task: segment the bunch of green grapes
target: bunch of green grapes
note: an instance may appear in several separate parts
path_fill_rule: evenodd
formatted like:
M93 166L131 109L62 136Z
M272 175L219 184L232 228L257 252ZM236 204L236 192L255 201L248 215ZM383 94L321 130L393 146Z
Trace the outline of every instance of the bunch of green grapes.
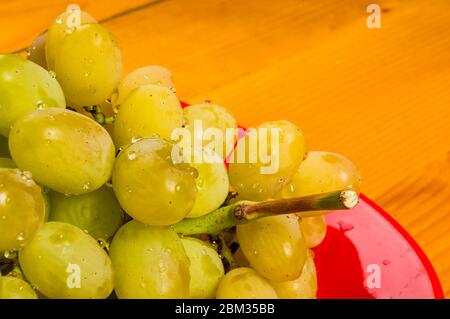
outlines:
M353 163L341 155L324 152L307 152L302 132L293 122L281 120L262 123L239 140L237 122L232 114L222 106L207 102L183 108L176 94L171 72L162 66L150 65L136 69L120 80L122 67L120 44L115 37L87 13L74 8L59 15L48 30L37 38L28 49L28 60L12 54L0 54L0 254L1 258L0 299L77 298L315 298L318 287L312 248L324 241L327 225L321 208L306 211L294 205L305 196L334 196L332 192L350 190L359 193L361 185L360 173ZM319 205L322 201L307 199Z

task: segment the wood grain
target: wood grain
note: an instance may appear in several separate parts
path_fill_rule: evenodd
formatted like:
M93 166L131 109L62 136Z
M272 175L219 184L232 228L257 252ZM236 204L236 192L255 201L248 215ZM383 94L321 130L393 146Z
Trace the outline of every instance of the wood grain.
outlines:
M363 191L389 212L409 231L429 256L441 279L446 295L450 297L450 61L450 1L436 0L432 6L425 0L398 1L390 0L377 1L383 9L381 29L368 29L365 22L367 1L351 0L341 1L251 0L247 1L167 0L145 7L146 1L86 1L80 5L101 19L144 4L142 8L104 22L120 39L123 47L126 72L145 64L161 64L171 69L175 76L179 97L194 102L210 99L229 108L242 124L249 126L271 119L289 119L302 127L310 149L335 151L346 155L361 168L364 178ZM0 38L0 52L22 47L47 26L66 3L47 0L33 3L23 0L1 2L0 14L7 12L12 16L1 20L0 27L8 33Z

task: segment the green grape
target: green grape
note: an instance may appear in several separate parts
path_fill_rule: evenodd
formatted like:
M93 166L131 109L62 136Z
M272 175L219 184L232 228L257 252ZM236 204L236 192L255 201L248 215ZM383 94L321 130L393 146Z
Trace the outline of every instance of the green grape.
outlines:
M208 243L198 239L185 237L181 239L182 242L187 255L190 261L190 290L189 297L192 298L202 299L209 298L214 298L216 290L220 280L224 275L224 269L221 258L215 249Z
M267 280L259 276L252 268L241 267L232 270L223 277L217 289L216 298L219 299L278 299L277 295L274 289Z
M148 137L157 135L162 138L170 139L173 131L183 125L183 112L179 101L174 93L169 89L163 86L149 84L140 87L134 90L126 99L121 106L119 111L116 117L114 131L114 141L118 147L128 144L134 139L141 137Z
M171 72L167 69L161 66L155 65L146 66L136 69L130 73L125 76L125 78L121 80L118 86L117 91L118 91L117 98L114 102L115 107L117 110L133 90L141 86L151 84L160 85L168 88L174 91L174 84L172 80L172 76Z
M32 43L30 47L27 50L27 54L28 60L29 60L39 65L45 69L47 69L46 55L45 50L45 44L47 36L47 32L44 32L38 36Z
M290 182L284 186L280 194L281 197L287 198L335 191L345 189L351 189L359 193L361 185L361 174L355 165L350 160L339 154L327 152L310 151L299 167L296 173Z
M187 217L199 217L211 212L221 206L224 202L228 194L229 188L229 182L226 167L221 158L216 155L211 155L216 158L216 161L212 162L191 163L190 165L198 171L198 177L196 178L197 192L194 204Z
M0 168L16 168L16 166L12 159L8 158L0 158Z
M65 108L65 103L64 94L60 86L54 77L47 71L35 63L26 60L16 55L6 55L0 54L0 135L8 136L12 124L21 116L37 108L58 107Z
M8 144L8 139L5 137L1 135L0 136L0 157L10 157L10 154Z
M229 170L230 183L234 186L242 199L255 200L265 200L269 198L273 198L281 189L292 178L303 159L305 154L305 149L303 136L299 128L287 121L273 121L261 124L253 131L239 141L236 149L233 153L233 162L230 163ZM245 154L245 159L239 160L239 156ZM264 151L264 145L266 145L266 151Z
M56 56L54 69L57 78L63 89L67 99L68 104L76 108L100 104L109 97L117 85L120 79L122 69L121 50L117 40L107 29L98 24L85 24L76 29L70 34L65 37Z
M144 138L132 144L120 152L114 167L112 177L114 191L122 207L129 215L145 224L152 225L169 225L174 224L183 219L189 212L193 206L196 194L196 187L194 175L195 169L186 164L180 164L174 165L171 158L172 144L157 138Z
M317 285L317 279L316 270L314 262L313 255L312 251L308 251L308 255L303 268L301 275L296 279L292 281L280 282L273 282L271 283L280 298L287 299L314 299L316 296L318 286Z
M301 231L305 239L305 243L308 248L312 248L317 246L325 239L327 229L327 225L325 219L323 215L317 215L319 216L306 217L301 219L300 226Z
M7 276L0 278L0 299L37 299L37 295L36 293L27 282L19 278Z
M137 298L187 298L189 294L189 284L190 280L189 267L190 263L181 241L175 232L169 228L165 227L147 226L137 221L132 220L120 228L115 236L110 247L110 255L115 269L116 279L115 292L120 299Z
M185 117L189 124L188 126L191 136L191 142L193 146L195 143L210 148L224 159L233 150L236 138L237 121L224 107L206 102L201 104L191 105L183 110ZM204 135L208 129L216 129L221 133L222 141L218 140L217 137L213 140L208 140ZM227 128L230 133L227 141ZM197 126L201 123L201 127Z
M78 26L76 24L76 16L79 12L79 20L80 26L85 24L98 22L94 18L87 13L83 11L66 11L56 18L54 22L49 29L47 33L47 37L45 41L46 63L50 71L55 69L55 61L58 55L62 45L66 36L74 32Z
M107 298L113 290L114 282L114 274L112 264L108 255L97 243L94 239L75 226L60 222L47 222L37 233L28 245L19 252L19 262L25 276L39 291L49 298L90 298Z
M293 215L281 215L276 216L261 218L248 223L237 226L237 237L241 248L251 266L261 275L271 281L279 282L297 279L301 272L306 258L307 250L300 228L297 216Z
M56 192L50 192L51 204L51 212L50 221L56 221L65 222L76 226L90 234L93 238L106 240L113 236L116 231L122 223L122 211L112 189L106 186L104 186L93 192L77 196L73 196L69 197Z
M61 193L73 195L91 192L101 187L109 179L114 161L115 153L113 142L106 130L94 121L78 113L63 109L50 108L31 112L15 122L10 135L9 144L13 160L21 170L30 171L36 181L45 186Z
M0 251L4 251L21 248L28 244L38 229L43 223L45 211L44 205L45 205L41 189L31 178L28 172L22 172L17 169L0 168Z

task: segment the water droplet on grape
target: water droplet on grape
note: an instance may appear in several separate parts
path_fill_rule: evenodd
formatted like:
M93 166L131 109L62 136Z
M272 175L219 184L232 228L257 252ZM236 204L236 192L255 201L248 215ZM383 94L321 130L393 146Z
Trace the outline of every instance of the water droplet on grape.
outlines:
M133 144L137 142L143 138L139 136L133 136L131 140L132 145Z
M17 237L17 240L20 242L25 240L25 234L22 232L20 232Z
M59 17L56 19L56 23L58 24L62 24L63 20L61 17Z
M44 109L45 108L45 104L42 100L38 100L36 106L37 104L37 109L40 110Z
M2 220L6 220L7 218L7 216L6 215L2 215L1 218Z
M47 71L49 72L49 74L52 78L56 78L56 73L52 70Z
M132 160L136 159L137 156L135 152L134 151L130 151L127 156L129 160Z
M164 264L160 263L159 268L159 272L162 273L168 270L167 269L167 268Z
M144 77L144 79L148 80L149 78L149 76L145 74L143 77Z
M181 189L180 185L176 185L175 187L175 191L180 191Z
M176 93L176 88L174 87L170 87L170 89L175 95Z
M257 250L253 250L253 253L254 255L258 255L258 251Z
M32 173L28 171L23 171L21 174L23 180L28 180L32 179Z
M91 183L90 182L86 182L83 186L84 191L85 190L89 190L91 186Z
M105 185L108 187L112 188L113 186L112 181L107 181Z

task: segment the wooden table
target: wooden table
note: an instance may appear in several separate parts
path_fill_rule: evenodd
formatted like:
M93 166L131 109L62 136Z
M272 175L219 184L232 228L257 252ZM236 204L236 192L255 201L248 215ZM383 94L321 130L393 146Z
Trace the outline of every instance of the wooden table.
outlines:
M427 1L423 0L398 1L390 0L376 1L382 8L380 30L366 27L367 1L351 0L340 1L286 0L275 1L261 0L242 1L178 0L155 1L147 0L79 0L78 4L99 19L119 37L123 47L125 72L150 63L164 65L174 72L179 98L192 102L210 99L229 108L243 125L251 126L268 119L289 119L302 127L310 149L335 151L346 155L360 167L364 176L363 191L393 215L412 235L424 249L434 265L442 281L446 296L450 295L450 0ZM72 1L43 0L39 1L10 0L0 2L0 52L10 52L23 49Z

